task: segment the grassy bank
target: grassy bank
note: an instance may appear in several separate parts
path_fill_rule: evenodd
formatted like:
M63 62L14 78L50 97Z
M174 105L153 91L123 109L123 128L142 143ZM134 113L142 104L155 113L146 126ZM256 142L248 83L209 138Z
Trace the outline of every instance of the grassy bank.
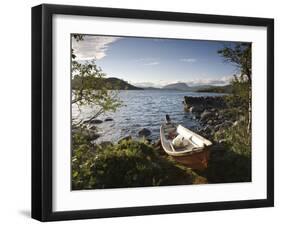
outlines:
M223 141L221 145L222 149L216 150L215 147L211 154L208 169L204 172L204 176L207 178L209 183L215 183L238 182L247 182L251 181L251 137L248 131L246 121L239 121L236 125L228 128L224 130L219 131L215 133L214 138L215 142Z

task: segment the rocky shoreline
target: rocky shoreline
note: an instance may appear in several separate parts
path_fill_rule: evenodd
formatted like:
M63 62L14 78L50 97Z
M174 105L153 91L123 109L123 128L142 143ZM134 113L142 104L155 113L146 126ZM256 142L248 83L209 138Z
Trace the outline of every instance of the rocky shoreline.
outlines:
M77 125L73 124L72 127L72 135L79 134L80 134L87 139L90 143L95 144L96 140L103 135L98 131L98 125L109 121L114 121L114 119L109 117L103 120L99 119L96 119L86 120L81 123ZM153 143L151 139L149 139L149 137L152 133L150 129L146 128L141 128L138 132L138 139L144 139L148 142L152 144L156 143L159 144L158 140ZM132 135L126 135L128 136L120 137L116 143L119 144L123 141L127 141L133 139ZM101 146L114 145L114 143L110 141L103 141L97 145Z
M214 141L214 134L219 131L222 132L227 128L232 127L237 125L240 119L239 119L238 115L232 114L230 109L229 109L223 96L215 96L199 97L195 97L185 96L183 102L184 106L184 110L193 114L194 120L198 120L203 127L196 132L210 140ZM220 140L219 143L223 143L223 140Z

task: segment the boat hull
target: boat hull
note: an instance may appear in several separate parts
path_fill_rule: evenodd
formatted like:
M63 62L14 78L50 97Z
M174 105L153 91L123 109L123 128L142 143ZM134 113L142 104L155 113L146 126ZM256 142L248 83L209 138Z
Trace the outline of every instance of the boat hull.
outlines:
M207 149L200 152L189 154L191 155L179 156L172 156L173 159L178 162L190 168L198 170L202 170L201 171L207 168L208 166L208 162L210 155L210 151L211 150Z

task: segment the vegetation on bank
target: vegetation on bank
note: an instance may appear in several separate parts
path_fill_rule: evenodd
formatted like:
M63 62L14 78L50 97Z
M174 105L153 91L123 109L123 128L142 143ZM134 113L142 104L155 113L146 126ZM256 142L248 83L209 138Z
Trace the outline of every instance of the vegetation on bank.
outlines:
M200 172L200 175L204 176L208 181L208 183L244 182L251 181L251 130L249 129L250 123L249 125L250 120L248 90L249 85L245 82L234 80L232 82L233 92L230 94L222 97L204 98L190 98L186 97L184 101L188 103L186 110L190 111L191 108L194 115L200 120L202 127L198 132L204 137L208 138L213 142L208 167L204 172ZM197 107L199 106L204 106L201 108Z
M173 160L162 156L146 141L136 141L131 139L115 144L109 144L103 147L98 145L91 148L91 143L79 145L72 155L72 190L89 189L110 188L133 187L172 185L194 184L200 180L200 176L199 176L186 167L177 165ZM78 139L77 135L74 139Z
M228 115L236 120L235 124L225 129L217 131L214 135L214 141L218 142L222 141L224 148L224 152L214 151L211 155L208 168L205 174L206 177L210 183L229 182L236 182L251 181L252 176L251 168L252 164L251 151L251 138L252 134L251 129L251 83L252 79L251 66L251 43L246 43L242 44L238 44L234 47L226 47L218 52L223 56L226 62L234 63L239 70L240 74L239 76L234 75L231 85L232 89L231 95L225 96L225 101L227 104L227 108L223 114Z
M251 181L251 136L248 131L247 126L247 121L243 119L236 125L223 130L220 130L214 134L214 139L216 142L223 141L223 149L218 150L214 149L211 153L208 167L206 171L204 172L204 176L207 178L209 183L215 183L238 182L247 182Z

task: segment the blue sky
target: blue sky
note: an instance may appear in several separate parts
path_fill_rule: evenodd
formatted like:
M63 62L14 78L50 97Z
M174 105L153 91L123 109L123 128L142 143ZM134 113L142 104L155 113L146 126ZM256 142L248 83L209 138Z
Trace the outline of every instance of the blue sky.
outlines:
M141 86L149 86L160 87L167 84L178 82L185 82L189 85L200 85L204 84L223 85L228 83L233 74L237 73L236 69L233 65L224 62L222 58L216 52L225 45L232 44L230 42L170 39L148 38L121 37L85 35L83 41L76 42L75 40L72 40L72 46L77 57L77 59L82 61L95 59L97 65L101 67L108 77L117 77L136 85Z

